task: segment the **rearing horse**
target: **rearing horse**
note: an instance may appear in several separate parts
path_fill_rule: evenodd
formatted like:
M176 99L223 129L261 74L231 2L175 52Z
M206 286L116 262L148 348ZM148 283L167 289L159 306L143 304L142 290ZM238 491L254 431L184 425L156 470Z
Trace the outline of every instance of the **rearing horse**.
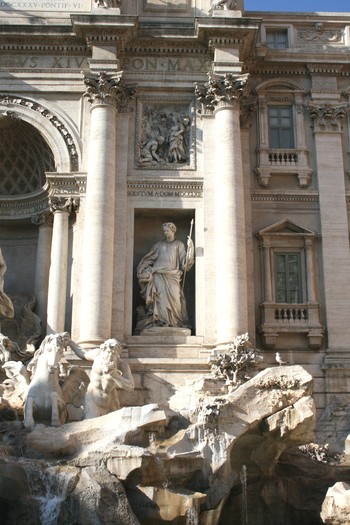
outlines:
M66 404L63 398L62 390L59 383L59 373L58 366L64 351L64 343L61 334L53 334L45 337L40 347L35 353L33 358L27 368L32 370L32 378L29 386L25 404L24 417L24 428L32 428L35 424L35 420L46 421L50 421L52 426L59 426L67 421L67 413Z

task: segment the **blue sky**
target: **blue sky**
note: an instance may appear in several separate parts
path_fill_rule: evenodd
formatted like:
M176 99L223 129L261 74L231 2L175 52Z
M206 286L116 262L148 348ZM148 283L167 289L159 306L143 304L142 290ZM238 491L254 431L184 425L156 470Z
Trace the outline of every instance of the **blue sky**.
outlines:
M296 12L350 12L350 0L281 0L244 0L245 10L262 11L273 11Z

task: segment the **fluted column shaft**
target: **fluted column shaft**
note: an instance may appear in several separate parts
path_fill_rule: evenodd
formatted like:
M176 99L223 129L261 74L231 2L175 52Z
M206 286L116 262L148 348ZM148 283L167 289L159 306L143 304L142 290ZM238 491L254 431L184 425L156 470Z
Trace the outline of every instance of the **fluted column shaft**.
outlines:
M111 327L114 235L115 179L115 142L116 108L109 104L96 104L91 107L91 128L89 144L89 154L85 211L85 218L83 248L83 265L81 311L80 342L98 344L110 336Z
M66 300L67 288L68 250L69 217L72 203L71 199L64 199L56 198L51 200L51 209L54 214L51 251L51 259L49 279L47 315L47 334L65 331L65 326Z
M247 309L247 270L246 263L244 191L241 152L239 113L238 108L225 106L215 111L216 135L215 149L216 165L216 241L217 293L217 335L218 341L226 341L239 334L246 332L248 328Z
M46 329L47 319L47 309L50 265L50 257L52 237L53 216L51 212L45 212L32 218L32 222L38 226L38 239L36 261L35 275L34 292L36 300L36 312L42 322L43 329Z
M248 77L242 76L227 75L223 77L210 77L209 82L203 86L196 86L196 95L201 103L203 112L213 111L215 118L215 209L216 267L216 303L217 325L217 340L219 344L232 340L235 336L248 331L248 309L246 247L244 187L242 161L240 127L240 115L239 100Z
M109 77L104 73L100 73L98 77L84 79L87 89L86 94L91 102L91 128L89 142L89 153L86 196L83 247L83 262L80 331L79 342L87 347L99 344L111 336L113 289L114 228L116 199L115 194L116 166L116 113L124 109L131 92L122 84L121 76Z

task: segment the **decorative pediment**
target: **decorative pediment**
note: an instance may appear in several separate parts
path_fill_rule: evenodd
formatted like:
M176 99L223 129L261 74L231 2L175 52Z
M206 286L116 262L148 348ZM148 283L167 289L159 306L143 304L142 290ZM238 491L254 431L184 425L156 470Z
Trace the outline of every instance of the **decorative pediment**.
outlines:
M313 231L299 225L289 219L285 219L272 225L257 232L257 235L262 238L278 234L286 234L306 236L310 236L315 237L317 234Z

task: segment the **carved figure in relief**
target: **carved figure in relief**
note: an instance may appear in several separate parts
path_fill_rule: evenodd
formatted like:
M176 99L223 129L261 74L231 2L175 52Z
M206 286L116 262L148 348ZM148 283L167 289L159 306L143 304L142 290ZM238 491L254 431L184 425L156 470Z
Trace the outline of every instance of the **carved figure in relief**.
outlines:
M186 303L182 287L183 274L189 270L194 264L194 248L192 240L189 235L187 245L187 252L184 244L175 238L176 226L171 221L162 225L165 240L156 243L149 252L142 259L137 268L137 276L142 296L146 306L146 313L142 324L144 328L156 326L173 327L189 327Z
M11 299L5 294L4 289L4 274L6 273L7 267L3 256L0 247L0 318L14 318L14 308Z
M180 113L172 108L165 109L163 108L159 109L155 107L145 107L141 125L140 135L140 139L137 144L138 148L137 158L139 165L155 165L163 166L164 164L173 165L186 163L190 158L190 138L191 122L190 117L183 112Z
M157 154L157 152L162 144L164 144L165 140L163 136L158 136L157 139L151 139L146 142L140 143L140 152L139 163L158 163L162 162L161 156Z
M169 162L180 162L186 160L187 156L186 155L184 143L184 138L185 128L178 117L174 116L173 119L173 124L170 130L169 139L169 145L168 158Z
M123 389L129 391L134 390L134 382L129 365L120 358L122 351L122 345L115 339L108 339L96 349L85 351L74 342L68 339L68 344L79 358L93 362L90 378L90 382L85 395L84 406L84 419L88 419L107 414L120 408L120 404L118 394L118 389Z

